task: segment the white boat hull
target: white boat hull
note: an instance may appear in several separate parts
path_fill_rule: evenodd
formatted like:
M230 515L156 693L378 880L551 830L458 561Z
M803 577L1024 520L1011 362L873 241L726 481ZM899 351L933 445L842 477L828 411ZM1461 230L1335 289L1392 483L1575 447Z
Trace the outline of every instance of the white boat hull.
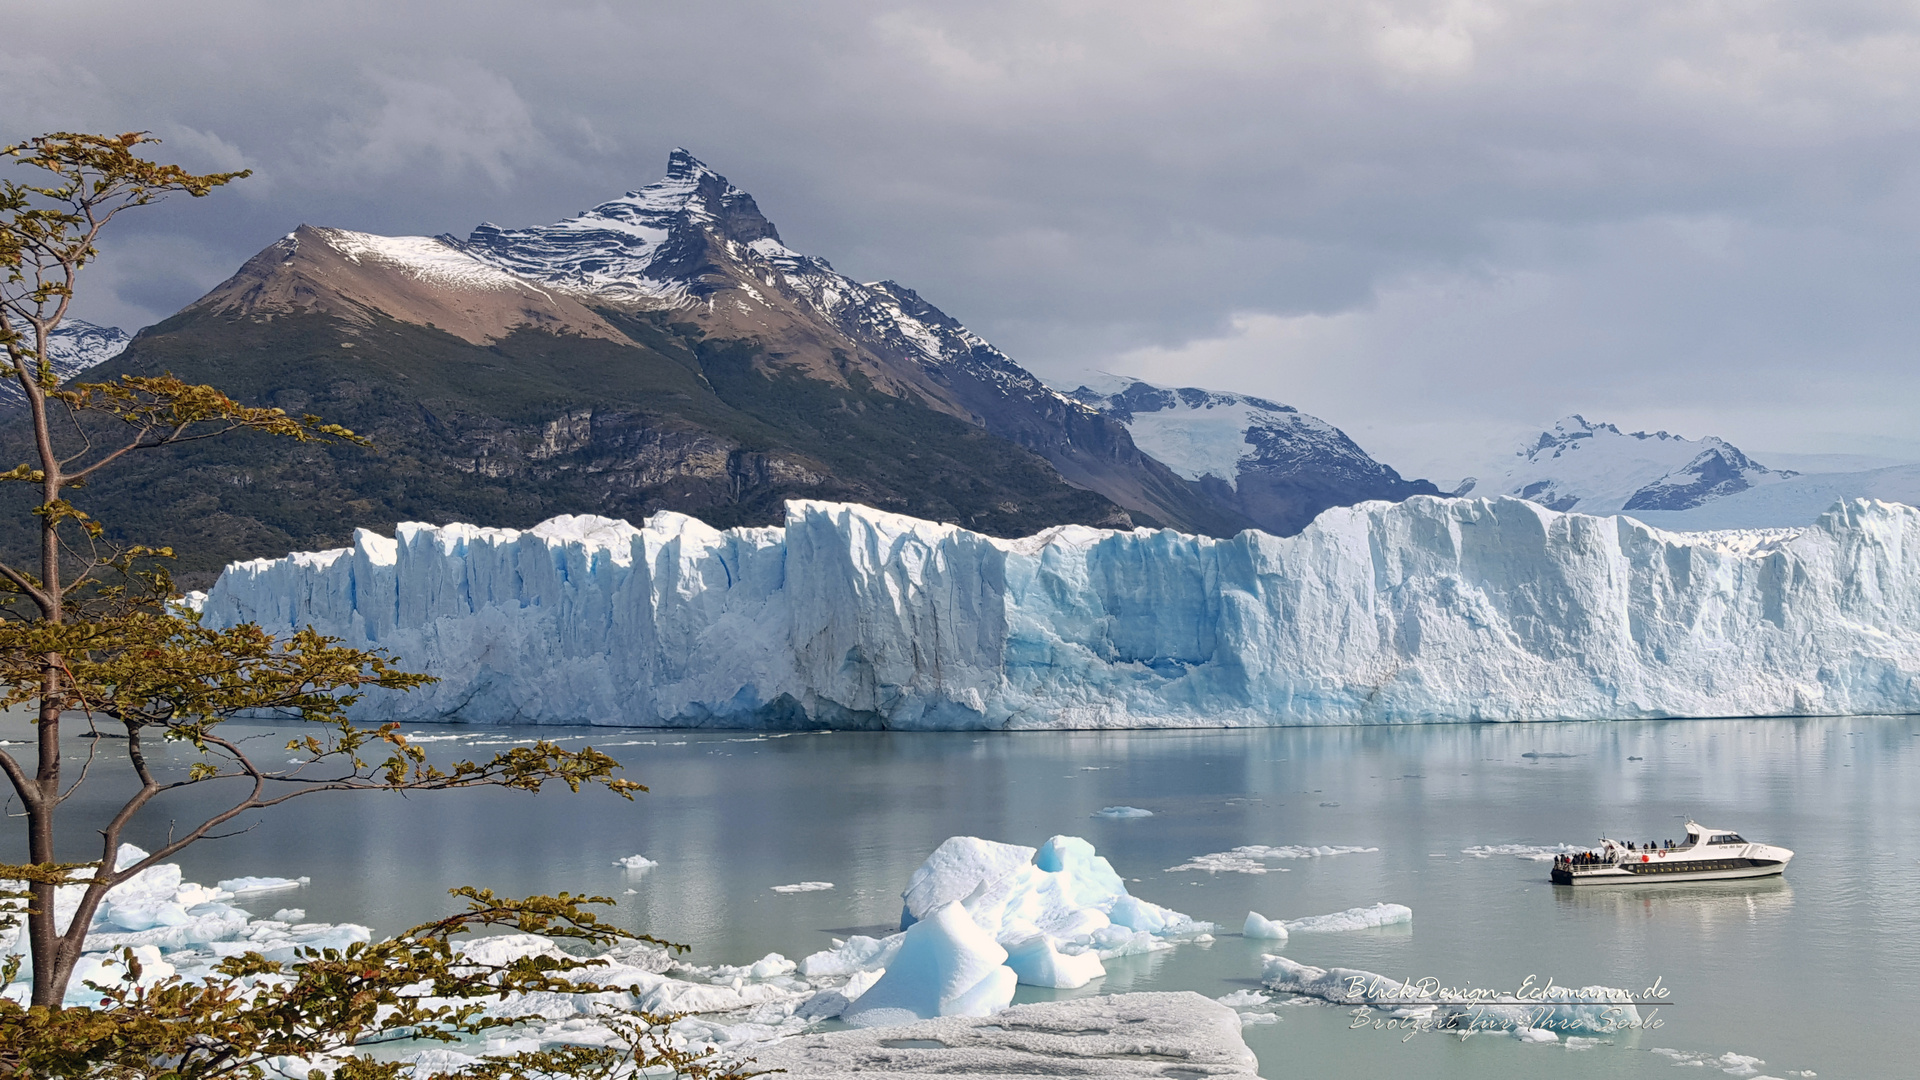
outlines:
M1553 883L1577 887L1582 886L1616 884L1642 884L1744 879L1781 875L1787 863L1781 861L1737 860L1751 865L1737 866L1722 866L1714 864L1694 866L1682 861L1654 861L1630 866L1610 866L1576 869L1572 871L1554 870Z

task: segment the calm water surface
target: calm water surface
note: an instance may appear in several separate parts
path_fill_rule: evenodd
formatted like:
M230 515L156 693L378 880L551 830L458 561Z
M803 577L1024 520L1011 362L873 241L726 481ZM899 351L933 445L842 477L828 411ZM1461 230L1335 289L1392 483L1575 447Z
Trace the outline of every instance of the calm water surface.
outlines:
M314 878L304 892L272 894L255 907L303 906L312 920L362 922L390 932L443 912L447 887L474 882L506 892L582 891L617 896L624 923L693 946L696 963L745 962L775 950L796 959L850 934L892 931L907 876L942 839L960 833L1031 845L1059 832L1088 837L1142 897L1221 924L1216 942L1111 963L1109 977L1079 993L1021 989L1019 1000L1140 989L1193 989L1214 997L1256 985L1261 955L1276 946L1237 935L1247 910L1288 919L1387 900L1415 910L1412 928L1295 937L1277 950L1301 962L1501 989L1536 979L1640 989L1658 980L1672 992L1658 1030L1618 1035L1591 1049L1522 1045L1509 1038L1353 1031L1346 1011L1321 1005L1280 1008L1281 1022L1245 1029L1267 1076L1669 1076L1675 1060L1654 1048L1715 1057L1728 1051L1764 1059L1763 1076L1892 1077L1920 1075L1920 1034L1912 1020L1920 967L1920 717L1086 733L838 733L779 736L596 729L418 729L436 752L478 755L535 735L606 748L653 790L630 803L596 792L322 796L261 815L250 832L192 849L181 859L189 879L207 882L244 873ZM1471 845L1678 838L1685 816L1798 852L1783 881L1570 890L1549 885L1545 863L1463 855ZM1244 845L1374 845L1380 852L1274 863L1266 875L1167 872L1190 857ZM1113 821L1090 815L1113 804L1151 809L1152 818ZM182 806L150 821L135 842L155 843ZM772 885L833 881L833 891L780 895ZM637 852L661 864L638 874L611 864ZM104 802L112 786L96 778L82 800Z

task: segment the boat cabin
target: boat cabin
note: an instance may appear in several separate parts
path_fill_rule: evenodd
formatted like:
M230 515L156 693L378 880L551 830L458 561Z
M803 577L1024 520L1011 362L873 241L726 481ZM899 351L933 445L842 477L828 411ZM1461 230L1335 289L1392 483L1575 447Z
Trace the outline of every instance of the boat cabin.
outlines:
M1709 829L1689 820L1686 825L1686 841L1683 847L1690 848L1704 846L1748 844L1739 834L1728 831Z

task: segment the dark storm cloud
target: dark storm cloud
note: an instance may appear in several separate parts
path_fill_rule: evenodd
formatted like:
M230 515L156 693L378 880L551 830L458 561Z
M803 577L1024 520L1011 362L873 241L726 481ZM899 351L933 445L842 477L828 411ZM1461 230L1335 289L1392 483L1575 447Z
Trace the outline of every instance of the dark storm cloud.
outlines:
M1913 356L1920 16L1906 3L1649 2L742 4L381 4L320 1L304 5L73 3L13 15L0 58L6 130L153 128L190 165L258 170L235 191L145 216L109 255L87 316L131 325L166 315L298 222L406 234L547 221L658 177L667 148L683 143L756 195L789 242L859 276L904 280L1045 375L1094 366L1261 392L1324 414L1394 461L1444 474L1467 438L1575 411L1780 449L1842 448L1843 435L1904 439L1920 418Z

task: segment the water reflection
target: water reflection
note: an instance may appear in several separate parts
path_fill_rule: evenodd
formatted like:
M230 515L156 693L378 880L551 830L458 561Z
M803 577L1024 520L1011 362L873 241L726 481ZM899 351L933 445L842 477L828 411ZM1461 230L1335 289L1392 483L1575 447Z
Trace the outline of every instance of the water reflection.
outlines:
M1786 914L1793 905L1793 890L1782 876L1768 878L1687 884L1629 884L1576 887L1557 884L1552 890L1563 908L1608 916L1621 924L1656 922L1709 930L1726 923Z

